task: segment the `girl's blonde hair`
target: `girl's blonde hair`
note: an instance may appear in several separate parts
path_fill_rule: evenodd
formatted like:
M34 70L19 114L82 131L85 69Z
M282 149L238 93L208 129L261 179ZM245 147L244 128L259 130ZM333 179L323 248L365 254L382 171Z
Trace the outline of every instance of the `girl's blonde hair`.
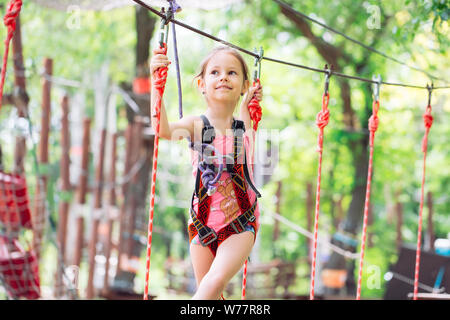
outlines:
M226 46L218 46L213 49L203 60L200 65L200 71L195 78L196 79L200 78L203 79L204 75L207 65L211 59L214 55L220 52L224 52L232 54L232 55L238 59L241 64L244 77L244 81L249 79L248 78L248 73L249 73L247 64L241 54L236 50L230 47Z

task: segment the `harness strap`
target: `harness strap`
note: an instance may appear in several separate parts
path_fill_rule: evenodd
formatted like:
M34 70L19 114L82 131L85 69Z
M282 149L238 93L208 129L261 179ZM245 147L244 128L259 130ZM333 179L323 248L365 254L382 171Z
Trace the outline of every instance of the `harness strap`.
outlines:
M243 166L244 171L244 175L247 182L250 188L252 188L258 198L262 197L261 196L260 192L257 189L255 185L254 185L252 181L249 173L247 159L246 152L244 149L244 168Z
M204 126L202 130L202 142L205 143L211 144L214 141L215 137L215 131L213 125L212 127L208 119L205 115L201 115L202 121L203 119Z

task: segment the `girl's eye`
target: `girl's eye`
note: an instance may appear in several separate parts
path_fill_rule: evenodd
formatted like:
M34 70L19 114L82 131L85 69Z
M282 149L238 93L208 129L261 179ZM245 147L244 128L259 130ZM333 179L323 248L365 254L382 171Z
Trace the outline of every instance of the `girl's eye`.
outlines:
M211 72L212 75L217 75L218 73L218 71L216 70L214 70L212 71Z
M231 75L235 75L238 74L234 71L230 71L229 74Z

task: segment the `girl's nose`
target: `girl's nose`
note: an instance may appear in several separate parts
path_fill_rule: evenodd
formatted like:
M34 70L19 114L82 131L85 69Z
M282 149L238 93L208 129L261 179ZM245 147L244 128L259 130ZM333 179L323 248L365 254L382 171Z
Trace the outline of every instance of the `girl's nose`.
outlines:
M226 73L222 73L224 74L221 74L220 79L220 81L228 81L228 75Z

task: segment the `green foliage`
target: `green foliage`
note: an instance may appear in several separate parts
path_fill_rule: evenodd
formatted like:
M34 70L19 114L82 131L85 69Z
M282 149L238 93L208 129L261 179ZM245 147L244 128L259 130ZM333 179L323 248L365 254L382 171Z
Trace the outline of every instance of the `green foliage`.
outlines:
M312 182L314 191L317 171L317 128L314 120L321 106L324 77L320 74L263 61L261 80L264 90L262 129L275 130L279 135L278 153L279 160L271 175L270 182L263 187L261 200L260 259L266 262L276 257L292 261L306 256L307 239L281 224L280 239L273 244L272 236L274 220L263 212L276 212L274 198L277 182L282 180L281 214L305 228L307 221L306 197L306 185ZM41 87L39 74L44 56L54 58L54 75L87 83L86 114L95 115L92 74L108 61L110 82L130 82L134 76L136 34L134 23L134 10L132 6L105 12L81 12L80 16L44 8L30 2L24 2L21 18L30 112L35 129L39 130ZM416 236L422 159L421 142L424 130L422 119L427 97L426 91L387 86L381 87L380 125L375 138L374 171L371 200L373 206L374 220L369 230L373 233L374 247L367 250L365 266L379 266L381 277L396 260L394 204L400 200L404 205L404 241L414 243ZM389 55L443 77L447 76L449 70L448 1L431 0L427 1L308 1L288 1L295 8ZM208 12L186 8L176 18L249 50L263 46L266 56L320 68L324 66L325 60L294 24L281 13L277 4L271 0L244 2L221 11ZM352 107L357 117L357 125L353 131L345 126L342 97L337 77L332 76L330 86L330 122L325 131L320 226L320 233L332 233L336 228L332 221L337 213L336 201L341 198L344 211L348 208L354 183L354 150L348 146L367 133L367 120L371 112L371 87L365 83L350 81ZM151 276L156 292L166 287L163 266L169 252L173 257L184 258L189 254L182 216L187 220L191 194L194 183L186 142L161 141L159 167L177 178L163 187L159 182L156 189L160 199L156 206L154 225L166 232L154 234ZM450 203L448 194L450 179L448 137L450 136L448 90L435 90L432 99L434 122L429 138L426 190L433 193L435 228L437 237L446 237L450 229ZM430 79L421 73L407 68L364 49L316 25L311 25L311 30L319 39L327 42L345 53L339 60L343 73L369 78L374 74L381 74L383 80L425 85ZM202 114L207 106L193 83L201 60L216 43L177 26L178 46L181 67L184 114ZM54 106L52 113L50 164L52 168L49 199L51 214L56 220L60 147L59 121L60 111ZM13 153L11 127L7 120L13 117L12 107L3 107L0 113L0 136L6 168L11 168ZM170 67L165 100L170 121L178 118L175 67ZM369 288L367 284L371 274L367 272L364 277L363 296L378 298L383 294L383 280L380 288ZM55 85L51 95L55 105L64 91L74 95L79 89ZM30 196L34 197L33 154L29 150L25 167L30 174ZM5 92L11 92L13 80L12 61L10 57ZM123 102L119 101L118 128L124 128L126 124ZM299 292L306 292L308 283L304 281L297 288ZM371 25L376 13L379 12L379 27ZM252 71L254 61L252 57L244 56ZM169 43L169 58L173 60L173 45ZM143 269L136 282L142 285ZM4 38L6 29L0 28L0 38ZM90 173L95 168L91 160Z

